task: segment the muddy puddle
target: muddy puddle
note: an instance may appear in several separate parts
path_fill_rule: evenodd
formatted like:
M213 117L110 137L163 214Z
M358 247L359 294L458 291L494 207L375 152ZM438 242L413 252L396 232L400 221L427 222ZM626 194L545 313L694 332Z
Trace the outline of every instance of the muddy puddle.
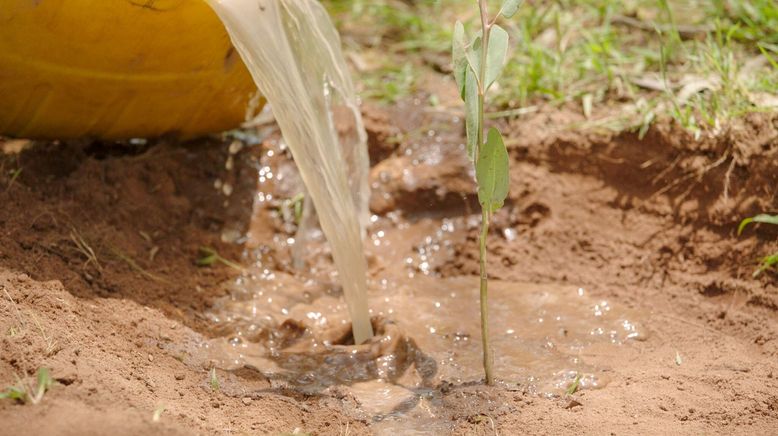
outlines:
M224 337L210 343L211 357L222 368L234 368L249 365L271 377L283 380L304 390L318 391L334 384L349 384L377 379L413 388L437 386L441 383L459 384L480 381L482 376L476 277L442 278L417 277L404 282L388 281L371 284L372 319L377 335L366 344L353 345L346 307L339 295L320 286L270 274L266 279L240 280L232 296L220 302L210 316ZM643 340L647 335L636 314L612 306L608 301L591 298L584 289L571 286L493 281L490 288L492 338L495 348L495 364L501 383L522 388L541 395L561 395L577 377L581 388L597 388L607 383L606 371L588 366L580 358L592 344L621 345L630 340Z
M342 395L344 390L358 401L357 412L387 431L410 431L435 425L446 427L446 422L437 419L441 391L482 382L477 277L442 278L406 272L402 278L372 280L369 287L372 320L377 335L366 344L354 345L347 308L338 288L322 279L272 271L259 265L231 284L231 296L218 302L209 315L221 337L204 344L200 352L213 365L227 371L247 367L260 371L277 387L291 388L308 394ZM598 389L609 383L609 368L587 365L586 356L593 353L610 353L631 340L643 340L647 334L637 313L590 296L586 289L568 285L500 282L492 281L490 290L492 339L495 352L495 369L499 383L508 389L549 397L560 396L570 389Z
M283 198L291 198L301 184L292 165L284 156L284 141L265 141L266 152L258 165L258 187L251 227L243 240L247 247L244 263L252 265L228 286L229 296L217 301L207 314L217 336L199 347L194 360L228 371L247 367L261 372L274 387L336 398L353 397L350 414L369 421L376 432L410 434L437 429L443 433L451 421L446 417L443 395L451 390L481 385L483 378L477 276L440 277L437 266L457 255L453 245L463 242L468 228L478 225L478 217L461 214L446 218L431 216L406 217L400 212L372 216L365 243L369 267L368 299L375 336L366 343L354 346L348 309L332 257L321 230L312 229L304 250L297 248L295 220ZM490 280L490 325L497 382L505 389L546 397L560 397L571 389L598 389L608 384L611 368L589 364L591 357L617 353L621 346L648 337L639 312L591 296L598 291L567 284L502 282ZM302 251L304 268L296 269L292 257Z
M412 278L373 281L369 289L372 318L377 335L366 344L353 346L347 308L338 292L313 280L306 281L287 275L264 270L240 279L234 284L232 296L220 302L209 315L223 336L204 345L202 350L213 365L227 370L249 367L260 371L275 384L313 394L328 394L333 387L343 388L357 399L361 413L388 429L427 426L435 421L438 394L443 390L481 382L483 378L476 277L440 278L417 275ZM575 385L577 389L596 389L607 385L609 368L587 365L585 355L612 351L631 340L643 340L647 334L636 313L612 305L606 300L592 298L585 289L565 285L517 283L493 281L491 285L491 322L496 374L500 384L507 388L549 397L560 396Z

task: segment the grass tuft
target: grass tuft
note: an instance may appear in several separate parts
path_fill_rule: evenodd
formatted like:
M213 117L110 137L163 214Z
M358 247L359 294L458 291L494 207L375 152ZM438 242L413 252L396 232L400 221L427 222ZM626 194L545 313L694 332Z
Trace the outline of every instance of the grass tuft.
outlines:
M778 215L759 214L753 217L747 218L741 221L737 231L738 235L741 235L745 228L752 223L763 223L767 224L778 225ZM778 252L761 258L760 266L753 272L753 277L757 277L762 273L778 266Z
M624 2L613 0L558 0L551 2L526 2L510 20L499 20L514 41L500 87L493 89L489 111L507 117L522 116L527 108L543 103L554 105L577 105L588 120L568 128L603 128L611 130L633 130L643 134L656 119L671 118L698 137L705 131L718 132L727 122L751 112L778 110L778 7L774 0L737 1L733 0L635 0ZM360 55L371 59L374 65L360 69L364 96L391 104L416 92L415 80L426 68L439 69L441 65L429 65L429 58L447 53L452 31L444 24L459 19L469 28L479 17L471 10L472 0L408 2L398 0L350 1L327 0L327 5L345 37ZM496 9L500 1L488 2Z
M46 393L54 383L47 368L39 368L36 377L36 382L34 385L30 382L25 381L17 377L17 384L13 386L8 387L4 390L0 392L0 399L9 399L23 403L36 404L40 403Z
M125 263L143 276L153 281L169 285L173 284L171 281L152 273L148 271L142 267L133 259L121 251L117 247L109 246L109 249L114 256Z

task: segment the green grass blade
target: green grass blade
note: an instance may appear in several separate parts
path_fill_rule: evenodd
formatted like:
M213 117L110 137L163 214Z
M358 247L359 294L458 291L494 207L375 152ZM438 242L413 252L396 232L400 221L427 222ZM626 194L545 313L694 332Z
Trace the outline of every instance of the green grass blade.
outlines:
M574 380L568 387L565 392L568 396L573 394L579 390L580 384L581 378L582 378L580 374L577 374Z
M25 390L20 388L16 386L10 386L0 393L0 399L9 399L21 401L24 401L26 397L26 393Z
M767 50L763 44L759 44L757 45L760 51L763 55L766 58L773 68L778 69L778 61L769 54Z
M743 219L739 225L737 233L739 237L740 234L741 235L746 226L752 222L753 222L753 218L751 217L749 218Z
M201 248L201 252L205 255L197 260L196 263L199 266L210 266L214 264L218 259L218 255L214 252L208 252Z
M748 224L753 223L765 223L769 224L778 225L778 215L759 214L753 217L747 218L742 220L738 228L738 235L742 234L742 232Z
M753 276L756 277L760 275L763 272L775 267L778 263L778 252L766 257L762 260L762 263L758 269L754 272Z
M759 223L766 223L776 225L778 225L778 215L759 214L761 215L754 216L753 221Z
M35 396L35 402L40 401L45 393L53 384L53 380L51 377L50 372L48 368L39 368L37 375L37 388Z

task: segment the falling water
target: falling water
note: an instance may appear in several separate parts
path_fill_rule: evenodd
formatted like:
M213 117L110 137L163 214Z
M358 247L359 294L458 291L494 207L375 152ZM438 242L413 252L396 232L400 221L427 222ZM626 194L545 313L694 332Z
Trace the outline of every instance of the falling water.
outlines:
M341 52L339 37L323 7L316 0L207 0L222 20L235 46L261 92L270 104L317 212L322 229L330 244L350 314L355 342L362 343L373 335L369 317L366 293L366 265L362 243L363 227L367 219L368 184L367 177L369 167L364 131L351 80ZM349 113L353 129L340 140L333 116L333 111Z

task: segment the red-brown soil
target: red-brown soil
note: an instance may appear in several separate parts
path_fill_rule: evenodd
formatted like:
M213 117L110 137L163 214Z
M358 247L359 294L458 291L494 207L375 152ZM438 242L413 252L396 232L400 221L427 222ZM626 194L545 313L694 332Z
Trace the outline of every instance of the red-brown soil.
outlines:
M736 237L737 222L746 215L778 209L778 117L754 114L713 137L696 140L669 123L658 123L642 141L634 134L579 133L562 127L582 117L571 109L548 109L505 125L512 161L510 200L496 217L489 241L492 277L506 280L573 283L620 305L640 309L652 334L648 340L624 346L617 354L596 353L584 359L612 368L611 382L605 389L580 391L569 398L553 400L486 386L447 387L443 396L455 434L721 434L766 435L778 433L778 276L772 272L751 278L758 256L778 249L778 232L763 225ZM229 141L206 139L183 144L168 140L141 146L105 143L36 143L20 153L0 154L0 385L16 384L16 376L31 380L39 367L48 367L57 382L38 405L0 401L3 434L277 434L297 431L318 434L370 434L370 422L351 413L351 398L305 395L272 386L261 374L247 370L218 373L221 389L210 389L208 369L190 363L186 350L215 333L203 313L226 292L222 284L238 273L226 266L197 267L199 246L211 246L227 259L241 260L242 245L220 241L223 228L248 228L262 146L244 147L235 157L234 169L225 169ZM370 206L377 215L397 211L402 220L437 219L476 212L468 164L459 151L463 126L446 110L430 110L409 101L390 109L366 108L376 192ZM459 234L453 254L434 258L433 271L442 276L477 274L477 229ZM438 138L444 160L428 165L423 154ZM215 180L230 181L235 188L229 198L214 188ZM404 167L418 175L416 184L404 183ZM505 238L505 229L517 231L515 239ZM23 169L12 183L9 171ZM159 421L151 418L163 406Z

